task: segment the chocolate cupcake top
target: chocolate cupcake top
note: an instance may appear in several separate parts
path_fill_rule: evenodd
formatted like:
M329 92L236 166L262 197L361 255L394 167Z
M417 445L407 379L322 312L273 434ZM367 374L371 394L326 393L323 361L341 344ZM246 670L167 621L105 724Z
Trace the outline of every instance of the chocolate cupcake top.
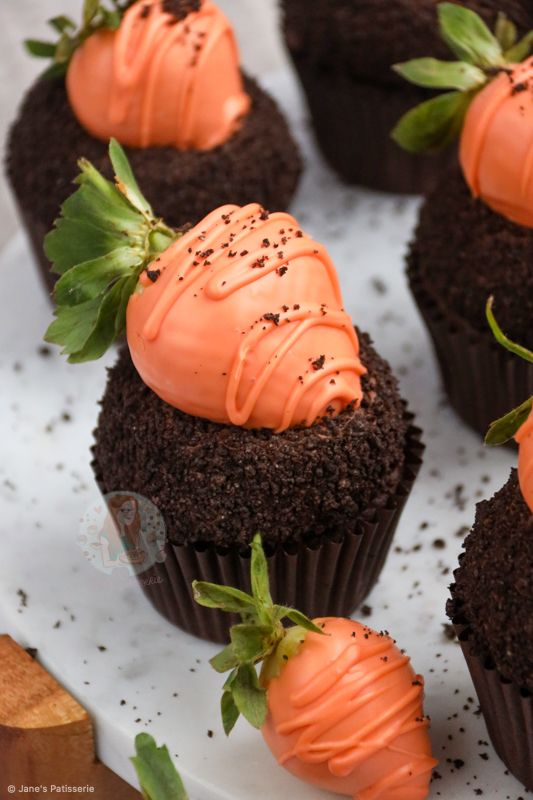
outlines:
M424 55L446 58L447 50L439 34L435 0L312 0L283 0L285 33L289 47L300 57L311 62L331 64L333 52L340 69L367 81L395 85L400 83L391 70L391 64ZM514 22L522 34L533 27L533 10L528 0L469 0L463 4L478 13L489 26L493 27L500 11Z
M492 663L504 677L515 682L521 687L533 691L533 595L531 589L533 577L533 516L525 502L519 488L516 470L513 470L507 483L491 500L478 503L475 524L465 542L465 551L461 558L460 567L455 574L455 584L452 588L453 599L449 602L448 613L455 622L467 625L475 654Z
M94 470L104 493L125 486L152 499L165 513L168 530L172 532L174 544L211 542L220 546L249 543L251 531L260 530L268 543L315 542L326 536L336 540L358 530L364 509L379 508L398 489L405 463L407 423L397 384L388 365L374 351L367 336L361 334L361 357L369 370L362 378L363 399L359 409L348 408L335 418L327 418L307 428L290 428L280 435L268 430L216 424L181 412L160 400L140 379L125 348L111 370L95 435Z
M475 331L489 339L491 335L486 323L485 311L486 299L492 293L495 297L498 318L504 330L513 338L528 347L533 348L533 233L531 229L517 225L494 212L483 203L473 198L462 176L461 170L457 167L446 171L421 209L418 227L411 248L409 263L422 278L424 284L443 314L462 325L466 321Z
M172 146L178 149L209 150L228 140L237 129L250 108L250 99L244 90L239 65L239 57L232 29L227 19L211 0L137 0L116 5L112 12L102 3L85 0L81 29L66 17L57 18L52 24L62 33L57 46L35 41L27 43L32 54L53 57L53 76L64 72L70 105L79 122L92 136L105 140L115 136L122 144L134 147Z

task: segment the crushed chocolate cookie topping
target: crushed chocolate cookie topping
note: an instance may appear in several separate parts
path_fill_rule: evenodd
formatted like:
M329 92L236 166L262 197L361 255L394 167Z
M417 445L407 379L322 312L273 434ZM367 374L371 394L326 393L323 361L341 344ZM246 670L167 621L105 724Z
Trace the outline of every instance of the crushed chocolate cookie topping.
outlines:
M273 322L277 327L279 324L280 318L280 314L278 313L273 313L270 312L263 315L263 320Z
M512 89L511 94L514 95L526 91L529 87L529 86L528 82L521 82L516 84L515 84Z
M507 484L490 499L477 504L475 523L464 544L465 551L461 558L452 589L452 599L448 604L448 614L455 624L460 623L468 626L470 643L474 654L494 664L504 678L512 680L524 689L533 690L533 676L530 668L533 663L533 638L530 634L533 616L533 599L530 589L530 578L533 567L533 518L520 493L516 470L513 470Z
M329 417L307 429L291 428L281 436L269 431L218 424L182 413L161 401L139 378L126 347L111 370L96 434L94 465L101 487L105 492L123 486L156 500L166 522L170 542L215 542L222 546L248 543L251 530L262 530L268 542L295 542L323 536L342 537L356 530L361 510L395 493L405 464L406 422L397 383L388 366L375 352L364 334L360 334L361 357L369 372L362 377L364 396L360 409L349 408L336 418ZM153 468L154 441L158 443L158 469ZM132 441L132 425L137 433Z
M498 320L503 329L510 338L529 348L533 348L533 271L531 267L531 254L533 247L533 230L519 226L490 210L485 204L473 199L458 166L454 166L435 187L421 210L419 224L409 257L408 272L411 281L420 281L432 302L441 310L445 309L446 319L461 319L492 343L492 334L486 322L485 309L486 298L493 293L496 297ZM449 264L453 264L454 280L450 280Z
M179 21L185 18L191 13L199 11L201 4L201 0L163 0L163 10L167 13L171 14L177 21Z
M325 360L326 360L325 355L320 355L318 358L312 361L312 366L315 371L317 371L324 368Z

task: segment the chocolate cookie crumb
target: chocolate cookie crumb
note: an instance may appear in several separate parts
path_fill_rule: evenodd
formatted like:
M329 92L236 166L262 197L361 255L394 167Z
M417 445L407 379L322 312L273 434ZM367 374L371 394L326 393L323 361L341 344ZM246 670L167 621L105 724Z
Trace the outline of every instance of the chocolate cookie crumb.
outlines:
M407 426L396 380L387 365L374 350L367 335L360 335L361 358L369 372L362 377L363 401L359 409L348 409L337 417L327 418L309 428L292 428L279 435L267 429L252 429L218 424L183 413L160 400L143 382L134 368L128 351L124 348L110 373L95 436L93 467L103 492L127 488L153 500L164 515L170 541L176 545L190 543L247 544L253 532L260 529L267 542L293 542L326 536L338 538L355 529L362 510L385 501L396 490L404 465Z
M504 677L514 681L523 688L533 691L533 638L532 631L533 609L533 594L531 590L531 577L533 573L533 517L522 497L518 484L517 471L513 470L507 484L490 499L477 504L475 524L464 544L465 552L461 557L448 607L448 614L454 622L469 625L469 638L474 654L493 663Z
M187 17L190 13L199 11L201 4L201 0L163 0L163 10L167 13L171 14L177 21L179 21Z

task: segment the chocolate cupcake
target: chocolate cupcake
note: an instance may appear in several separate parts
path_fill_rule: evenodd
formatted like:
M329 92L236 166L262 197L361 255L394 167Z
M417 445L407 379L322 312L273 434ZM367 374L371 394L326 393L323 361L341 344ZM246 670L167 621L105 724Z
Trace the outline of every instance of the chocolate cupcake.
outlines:
M465 543L447 609L454 625L476 688L489 733L496 750L511 772L529 788L533 788L533 436L533 396L492 425L487 436L487 443L502 444L513 435L519 446L519 469L512 471L507 484L490 500L478 504L474 526ZM489 304L489 320L499 342L531 364L533 360L533 352L515 344L504 335L495 320Z
M533 59L506 66L500 44L479 19L459 6L447 6L445 32L457 52L464 37L470 37L475 54L468 63L429 62L423 58L398 67L407 78L457 88L408 113L397 126L394 136L411 151L437 146L461 131L460 164L449 168L426 199L408 257L408 275L410 287L432 339L441 370L443 382L452 406L470 426L483 435L491 421L533 392L533 367L497 346L486 325L484 311L487 297L493 294L500 322L512 337L533 348L531 321L533 314L533 184L526 156L533 133L533 105L529 102L533 81ZM509 55L519 57L527 47L519 43Z
M81 29L61 18L54 23L63 29L58 46L29 41L31 53L53 57L53 66L28 92L10 132L7 150L7 171L25 227L49 288L55 282L41 246L62 202L68 197L76 171L76 160L82 154L109 176L106 144L112 135L124 145L144 191L159 198L159 209L170 223L196 222L216 206L229 202L243 204L257 200L267 207L286 208L292 199L301 169L300 157L285 120L275 102L255 82L240 73L234 35L226 18L211 0L139 0L123 3L112 13L102 5L86 4L84 24Z
M523 498L518 483L517 474L514 469L508 482L493 498L478 505L475 524L465 542L465 552L461 557L447 610L453 623L475 686L490 737L498 754L512 773L529 789L533 789L533 596L531 589L533 581L533 515Z
M344 180L377 189L399 192L422 192L430 187L447 160L446 156L428 156L417 159L401 150L390 138L390 132L398 118L413 106L431 98L431 88L404 85L391 69L392 64L427 54L439 58L446 57L446 49L439 37L436 0L312 0L282 0L286 43L306 95L317 140L327 160ZM468 0L467 6L480 14L487 24L494 26L501 11L524 33L533 26L533 9L527 0Z
M102 491L140 493L159 508L167 527L166 555L143 575L142 585L157 608L174 623L205 638L224 640L228 625L221 612L209 614L194 603L190 589L192 578L249 587L249 542L259 529L263 535L277 601L300 607L306 613L348 614L362 601L379 576L402 509L420 465L421 444L389 367L375 352L367 336L359 336L344 308L335 270L325 248L300 230L298 223L286 213L269 213L257 204L221 207L183 234L175 231L147 212L148 202L140 195L123 152L115 142L110 148L118 184L113 188L83 161L82 187L63 207L61 220L45 242L48 255L63 274L56 286L57 318L48 331L47 340L61 344L74 362L97 357L125 327L128 345L110 374L95 435L94 470ZM132 236L117 222L122 248L109 244L107 219L97 219L103 231L100 243L72 226L72 212L92 215L100 192L111 193L115 220L125 218L138 227ZM93 254L105 243L110 248L94 269ZM122 259L125 237L137 251Z

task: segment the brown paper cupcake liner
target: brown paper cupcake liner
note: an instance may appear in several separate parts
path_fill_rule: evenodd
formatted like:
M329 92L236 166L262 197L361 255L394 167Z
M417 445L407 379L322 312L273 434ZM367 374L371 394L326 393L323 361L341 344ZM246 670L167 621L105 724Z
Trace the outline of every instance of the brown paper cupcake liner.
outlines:
M359 81L353 76L320 70L295 57L294 63L306 96L317 140L326 159L344 180L379 190L402 193L425 193L430 189L450 157L449 153L437 155L411 155L401 149L391 138L391 131L404 113L428 98L429 94L408 86L395 87Z
M378 579L405 503L421 465L424 446L421 442L421 430L413 426L413 415L406 410L405 417L408 424L405 453L406 458L402 477L395 492L382 506L367 509L361 516L356 532L338 538L318 537L290 545L271 547L265 542L273 598L275 602L296 607L311 617L330 615L349 616L368 594ZM171 622L191 634L217 642L227 642L229 626L237 619L221 611L202 608L193 601L191 584L194 579L239 587L246 591L250 591L249 568L249 549L221 548L211 545L174 545L167 540L164 561L151 567L138 576L141 587L155 608Z
M473 653L470 641L470 628L464 619L453 620L455 631L460 643L478 698L490 738L497 753L511 773L529 790L533 790L533 697L531 693L522 689L515 683L504 678L494 666Z
M533 394L533 366L507 352L491 338L490 331L484 336L460 318L451 313L445 317L424 284L416 259L416 254L412 252L408 272L408 276L412 293L430 334L438 361L443 382L450 404L466 423L484 437L491 423L522 403Z

